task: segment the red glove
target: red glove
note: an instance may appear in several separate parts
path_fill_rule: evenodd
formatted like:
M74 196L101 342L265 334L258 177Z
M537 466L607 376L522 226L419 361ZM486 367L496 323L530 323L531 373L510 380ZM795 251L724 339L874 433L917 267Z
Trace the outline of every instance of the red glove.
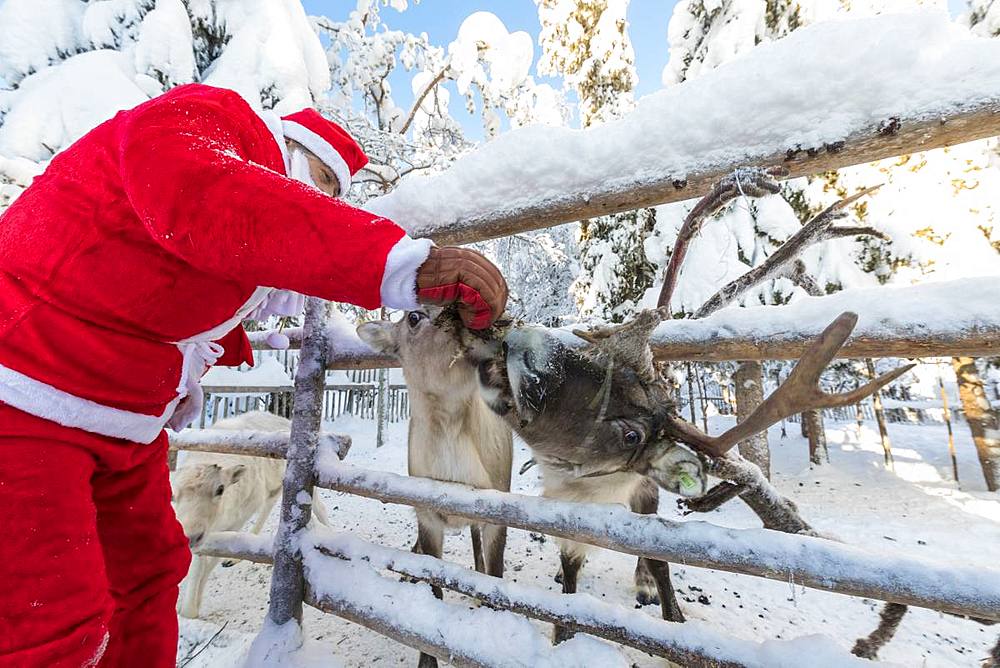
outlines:
M459 314L463 322L469 329L480 330L490 327L504 312L508 296L508 288L502 275L495 265L478 252L461 247L433 247L428 258L417 272L417 300L424 304L443 306L457 303Z

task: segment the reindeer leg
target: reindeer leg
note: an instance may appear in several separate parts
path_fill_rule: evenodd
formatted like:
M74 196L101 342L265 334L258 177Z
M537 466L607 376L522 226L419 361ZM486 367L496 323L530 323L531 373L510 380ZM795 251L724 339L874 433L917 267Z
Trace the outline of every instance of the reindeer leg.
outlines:
M183 600L179 608L180 617L195 619L199 617L204 588L212 571L221 559L214 557L208 557L195 555L186 582Z
M440 559L443 552L443 524L440 518L435 515L429 518L422 513L418 513L418 533L417 544L420 553ZM437 659L432 655L420 653L418 664L418 668L438 668ZM439 599L443 599L443 593L441 587L432 585L432 593Z
M896 603L886 603L882 609L878 626L871 634L864 638L859 638L852 649L851 653L858 657L875 660L879 651L894 636L903 617L907 611L907 606Z
M578 546L574 550L572 544L562 547L560 554L563 593L577 593L577 578L586 556L584 551ZM554 629L554 642L558 644L573 637L574 632L568 628L556 625Z
M648 560L641 557L637 559L634 575L635 593L636 602L639 606L654 605L660 605L661 600L657 586L657 584L647 563Z
M475 524L470 524L474 563L474 568L477 572L484 573L486 572L485 564L483 556L482 537L482 525Z
M639 557L635 572L636 600L641 605L660 604L663 619L682 623L684 619L671 582L668 563ZM657 514L659 502L659 490L655 482L645 477L636 488L630 500L630 507L636 514Z
M668 562L648 559L644 559L648 571L654 581L661 605L661 615L664 620L681 623L686 620L676 598L672 584Z
M485 558L486 574L502 579L504 572L504 556L507 533L507 527L495 525L482 525L483 543Z

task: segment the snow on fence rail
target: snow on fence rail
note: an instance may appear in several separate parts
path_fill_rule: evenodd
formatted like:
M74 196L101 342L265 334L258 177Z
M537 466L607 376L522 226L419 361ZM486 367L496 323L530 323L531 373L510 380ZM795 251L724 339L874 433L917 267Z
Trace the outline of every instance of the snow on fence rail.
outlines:
M885 16L814 24L773 43L762 44L745 57L641 99L635 110L624 118L586 130L534 127L508 132L476 149L439 175L407 177L394 191L369 203L369 209L406 224L414 235L430 237L440 243L466 243L699 196L738 166L784 164L795 177L1000 135L1000 42L975 37L940 13Z
M476 599L495 609L506 610L624 645L689 666L711 668L794 666L800 665L803 649L800 641L767 641L760 643L722 635L705 622L693 621L677 624L656 619L646 614L603 602L586 593L561 594L491 577L456 564L371 543L347 534L313 530L304 539L307 567L311 562L320 570L325 570L323 563L326 557L365 563L373 569L384 570L445 588ZM206 536L198 553L207 556L248 559L260 563L271 563L272 537L223 532ZM834 643L817 645L814 637L808 649L815 665L873 665L849 654ZM323 605L322 600L308 592L305 600L312 605ZM436 633L424 638L425 643L441 642ZM432 654L441 655L442 645L430 645Z
M857 328L837 356L843 358L989 356L1000 354L1000 277L981 277L901 287L892 286L844 291L821 297L803 297L788 305L725 309L703 319L670 320L659 325L651 341L655 356L662 360L711 361L797 359L828 322L845 310L860 314ZM330 369L345 369L399 366L396 358L371 352L355 335L338 327L331 339L328 363ZM251 333L251 344L263 348L267 332ZM284 330L296 347L301 339L301 329ZM580 345L584 343L567 332L566 343Z
M189 429L176 433L169 433L169 447L173 450L212 452L280 459L286 458L290 438L288 434L253 431L213 430L196 430ZM317 437L318 447L328 449L338 455L341 459L347 455L352 443L351 438L343 435L323 433Z
M760 529L731 529L697 521L677 522L653 515L639 515L615 505L576 503L472 488L456 484L361 469L337 462L324 453L317 462L317 486L394 503L434 509L443 513L562 537L634 555L692 566L717 569L798 584L817 589L905 604L1000 622L1000 572L986 573L980 568L963 568L905 556L880 554L824 539Z

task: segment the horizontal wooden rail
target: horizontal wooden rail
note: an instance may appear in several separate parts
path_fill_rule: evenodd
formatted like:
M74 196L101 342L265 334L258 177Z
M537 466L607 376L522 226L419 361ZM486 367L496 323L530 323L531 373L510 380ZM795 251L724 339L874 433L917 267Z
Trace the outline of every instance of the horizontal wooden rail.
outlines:
M430 598L428 590L406 583L393 582L381 577L366 564L360 564L364 570L359 574L368 582L357 584L358 571L342 575L350 583L351 594L317 593L314 585L307 583L305 602L320 610L362 625L394 640L457 666L484 666L509 665L510 653L501 648L489 661L490 652L481 645L469 642L469 635L461 631L461 624L456 624L456 616L471 622L473 617L493 614L489 609L469 610L466 605L461 608ZM251 561L272 564L273 535L259 536L236 532L218 532L207 535L195 551L198 555ZM408 600L414 597L429 597L422 605L420 618L437 613L447 614L449 624L439 627L434 622L431 629L404 616L397 617L391 610L396 605L395 600ZM317 571L322 570L328 578L336 578L337 569L352 569L352 564L329 563L342 560L317 551L312 540L303 536L303 546L310 545L304 552L307 566L312 565L312 577L323 582ZM546 654L555 651L537 630L525 626L521 629ZM387 587L396 591L397 596L387 597L380 590ZM625 611L618 611L636 617L645 616ZM425 557L444 566L445 562ZM725 664L736 667L745 664ZM378 546L364 543L374 549ZM646 618L654 624L656 619Z
M233 559L245 560L257 563L273 563L273 534L256 535L244 532L228 532L216 532L207 534L193 551L196 555Z
M889 118L860 129L835 144L813 146L793 145L750 149L735 161L729 161L734 152L726 152L727 161L709 163L692 173L674 173L668 166L646 165L642 172L605 179L598 185L556 193L545 191L532 198L529 183L521 203L464 212L459 219L410 231L416 236L426 236L441 244L466 244L515 234L614 213L689 199L706 194L714 183L739 167L783 165L789 169L789 178L811 175L911 153L930 150L1000 135L1000 103L996 98L969 105L946 116L930 113L917 118ZM406 209L405 195L390 192L385 198L393 210ZM379 214L387 204L375 199L369 206ZM464 169L460 161L453 169ZM423 194L413 190L411 198Z
M318 465L318 486L395 503L434 509L445 514L554 535L626 553L677 563L757 576L829 591L922 607L1000 622L1000 572L944 565L902 555L878 554L827 540L760 529L745 530L729 529L702 522L676 522L661 517L635 514L621 507L596 504L582 504L492 491L476 490L462 485L355 468L324 455Z
M494 578L439 559L376 545L346 534L333 534L323 530L311 534L306 543L314 545L322 555L347 560L360 560L379 570L387 570L445 588L479 600L496 609L506 610L624 645L692 667L733 668L744 666L769 666L782 657L791 666L800 655L800 647L770 640L765 648L756 642L723 635L701 622L690 621L682 625L663 621L648 615L603 602L588 594L561 594ZM271 563L273 536L259 536L235 532L220 532L207 535L195 552L199 555ZM841 659L845 665L877 665L856 658L845 652ZM404 643L425 651L427 646L402 639ZM308 596L310 604L320 607L324 603ZM339 614L340 606L334 609L327 610Z
M169 449L202 452L210 452L260 457L276 459L285 459L289 443L289 435L284 433L245 430L205 429L186 429L178 433L168 431ZM352 444L351 437L344 435L324 433L319 435L318 443L320 448L336 454L339 459L345 458Z
M672 623L601 601L588 594L563 594L502 580L435 558L376 545L346 534L331 535L324 531L314 542L321 552L336 558L365 561L375 568L387 570L472 597L496 609L507 610L617 643L694 668L731 668L747 666L795 665L801 658L801 646L770 640L766 649L759 643L720 634L703 622ZM841 665L872 665L843 651L839 659Z
M725 309L703 319L681 319L664 322L651 339L656 359L686 361L731 361L797 359L814 337L843 310L859 313L859 323L852 336L838 353L839 358L990 356L1000 355L1000 311L996 307L996 295L1000 294L1000 277L981 277L901 287L892 286L845 291L822 297L802 298L788 305ZM336 341L328 357L329 369L381 368L399 366L397 358L369 351L358 338ZM564 341L570 345L583 345L582 341L566 331ZM301 333L294 329L285 331L296 345ZM947 309L947 318L940 317L942 309Z

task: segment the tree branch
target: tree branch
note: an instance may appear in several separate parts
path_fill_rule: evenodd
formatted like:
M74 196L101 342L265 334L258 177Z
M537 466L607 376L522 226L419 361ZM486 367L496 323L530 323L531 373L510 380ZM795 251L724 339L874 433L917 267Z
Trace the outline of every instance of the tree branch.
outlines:
M416 113L429 93L443 80L450 65L446 65L441 70L419 96L414 103L402 127L398 133L402 135L405 135L413 121Z

